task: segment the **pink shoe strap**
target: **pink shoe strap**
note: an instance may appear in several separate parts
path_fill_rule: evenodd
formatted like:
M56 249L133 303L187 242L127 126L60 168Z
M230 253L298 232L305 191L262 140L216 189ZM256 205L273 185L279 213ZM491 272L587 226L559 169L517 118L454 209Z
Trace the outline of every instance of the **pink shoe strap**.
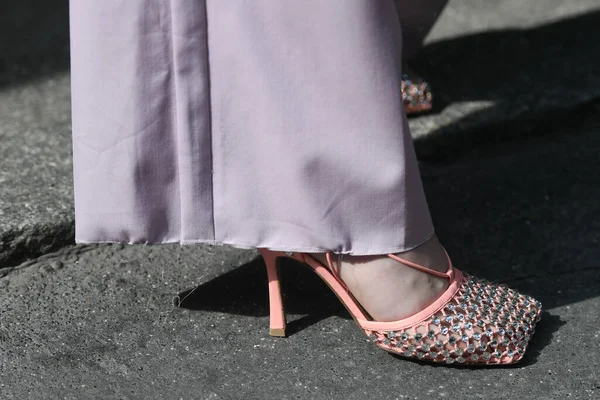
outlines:
M435 276L452 280L454 274L454 270L452 262L445 248L442 247L446 256L448 267L447 272L440 272L405 259L397 256L394 254L387 254L387 256L403 264L421 271ZM342 282L341 277L341 267L340 262L334 263L332 260L332 252L326 252L327 267L336 278Z
M393 254L388 254L389 257L408 266L429 274L433 275L438 277L445 278L452 280L454 275L454 269L450 258L446 250L442 247L446 256L448 264L448 268L446 272L440 272L412 262L404 259Z
M344 288L345 290L349 292L349 290L345 283L341 278L341 263L339 258L338 257L337 268L332 261L331 257L333 253L329 252L326 252L325 256L326 254L327 267Z
M450 280L449 285L445 292L431 304L424 309L409 317L398 321L382 322L373 320L353 296L339 275L339 273L332 261L332 253L326 253L327 266L321 263L307 253L297 253L294 257L300 261L306 263L314 269L329 285L337 294L363 329L380 330L396 330L406 328L425 320L443 307L456 293L460 287L463 277L462 273L458 270L454 269L447 252L446 253L449 265L448 271L442 273L411 262L390 254L389 256L398 261L421 271L445 278Z
M397 256L394 254L387 254L387 256L401 263L413 268L432 275L451 280L453 279L455 274L452 262L445 248L442 247L446 256L448 264L448 268L446 272L440 272L426 267ZM327 252L325 253L327 264L326 266L332 274L347 291L349 290L345 283L341 278L341 263L338 258L337 264L332 261L332 252Z

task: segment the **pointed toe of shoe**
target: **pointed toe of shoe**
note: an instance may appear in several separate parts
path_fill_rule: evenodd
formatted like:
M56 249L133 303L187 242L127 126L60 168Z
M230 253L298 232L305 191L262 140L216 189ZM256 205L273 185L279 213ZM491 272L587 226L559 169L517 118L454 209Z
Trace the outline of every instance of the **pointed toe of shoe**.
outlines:
M370 338L380 347L389 352L413 359L451 364L512 364L521 360L535 329L535 325L541 319L542 307L540 302L503 285L495 284L472 276L462 275L448 301L428 316L418 322L407 325L406 320L380 324L382 328L387 325L387 329L364 329Z

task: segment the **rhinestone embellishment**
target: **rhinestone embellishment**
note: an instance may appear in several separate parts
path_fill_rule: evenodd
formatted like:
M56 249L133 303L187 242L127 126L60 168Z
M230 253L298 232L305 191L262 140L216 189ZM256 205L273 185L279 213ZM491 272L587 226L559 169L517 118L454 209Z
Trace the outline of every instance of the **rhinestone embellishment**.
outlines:
M523 357L526 348L541 313L539 302L505 287L493 285L486 281L470 276L463 275L463 280L453 298L443 307L428 318L412 326L385 331L369 330L367 334L375 344L391 352L397 353L405 357L434 362L474 364L503 364L517 362Z

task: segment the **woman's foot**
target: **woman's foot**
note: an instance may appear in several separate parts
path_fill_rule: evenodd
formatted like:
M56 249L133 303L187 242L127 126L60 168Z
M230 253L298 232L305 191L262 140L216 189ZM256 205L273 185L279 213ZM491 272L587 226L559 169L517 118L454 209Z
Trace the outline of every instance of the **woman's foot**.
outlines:
M513 364L522 359L542 311L540 302L503 285L498 285L461 272L452 266L436 237L413 250L396 255L370 256L347 256L338 263L323 254L312 254L307 258L307 253L282 252L260 249L265 261L269 283L270 318L271 336L285 336L285 318L276 260L283 255L294 258L310 267L323 278L346 306L364 333L379 347L389 352L409 358L434 362L478 364ZM326 270L315 261L315 257L322 264L330 265Z
M356 256L344 255L339 269L341 278L355 298L375 321L393 321L405 318L422 310L440 296L446 289L448 285L448 279L437 277L410 267L384 255L378 256ZM445 272L449 266L446 254L435 235L429 241L410 251L396 254L404 259L440 272ZM323 264L327 265L325 254L310 254ZM336 265L338 260L332 260Z
M431 110L432 106L432 98L433 98L430 85L421 78L404 62L402 68L403 72L402 81L402 97L404 104L406 115L412 115Z

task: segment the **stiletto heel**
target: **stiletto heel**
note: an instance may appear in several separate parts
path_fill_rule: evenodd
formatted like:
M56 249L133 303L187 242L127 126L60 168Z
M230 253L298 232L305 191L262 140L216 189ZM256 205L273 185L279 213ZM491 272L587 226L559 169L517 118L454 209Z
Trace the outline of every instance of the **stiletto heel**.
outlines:
M448 268L447 272L438 272L391 254L387 256L412 268L449 280L448 288L432 303L412 316L397 321L387 322L375 321L354 297L342 280L331 260L333 253L326 253L327 266L323 265L309 254L273 251L264 248L259 250L264 259L268 274L270 310L270 335L284 337L286 324L277 265L278 257L290 257L308 266L323 279L344 305L361 329L376 345L384 350L404 357L432 362L475 364L514 364L522 358L542 312L541 303L529 296L518 293L512 289L464 274L453 266L447 252Z
M261 254L265 262L268 277L269 297L270 321L270 335L277 337L285 337L286 320L281 291L281 287L279 277L279 273L277 265L277 258L281 255L276 252L271 252L260 249Z

